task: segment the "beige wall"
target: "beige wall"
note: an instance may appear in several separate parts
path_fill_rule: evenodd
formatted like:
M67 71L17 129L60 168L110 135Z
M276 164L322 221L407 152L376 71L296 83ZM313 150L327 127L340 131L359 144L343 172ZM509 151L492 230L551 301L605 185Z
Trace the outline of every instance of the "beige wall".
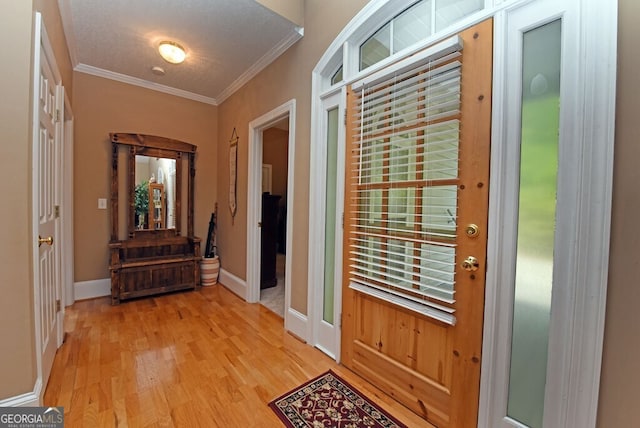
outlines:
M70 66L56 2L21 0L3 1L0 16L0 39L12 41L3 48L0 72L0 117L2 117L0 129L0 157L2 164L0 171L0 193L4 197L0 209L0 222L4 225L0 249L2 298L0 302L0 340L3 344L3 350L0 354L0 399L11 397L33 391L37 373L36 365L33 317L32 241L33 233L30 222L32 216L31 167L31 74L33 23L33 10L40 10L62 75L64 85L71 88Z
M272 165L272 194L282 196L279 202L280 207L286 204L287 189L288 157L288 140L289 132L287 131L275 128L271 128L263 131L263 164L268 164Z
M76 72L74 76L74 88L73 105L75 118L74 185L75 207L74 211L75 257L75 282L108 278L108 244L110 237L110 210L97 210L97 198L110 198L111 150L109 132L129 132L149 134L178 139L198 146L196 161L195 199L195 234L206 239L210 214L213 210L217 195L216 173L217 161L217 107L106 79Z
M300 27L304 27L304 18L305 0L256 0L257 2L279 14Z
M618 65L617 102L614 174L614 186L608 291L598 423L600 428L640 426L640 413L638 409L638 397L640 385L640 304L640 229L638 223L640 216L640 192L637 187L640 182L640 171L638 164L640 157L640 131L637 124L640 111L640 86L637 72L640 67L640 52L638 48L637 24L640 19L640 4L635 0L619 0Z
M3 49L3 60L0 69L0 89L2 96L0 103L0 115L2 122L0 129L0 157L2 164L0 171L0 192L3 196L3 202L0 206L0 221L4 224L0 249L0 258L3 267L0 271L0 281L4 295L0 302L0 339L4 345L0 357L0 399L27 392L33 390L35 378L34 339L32 316L32 301L31 242L32 235L29 221L31 217L30 136L29 120L32 8L30 2L17 0L3 3L0 27L0 40L12 40Z
M247 205L248 123L291 99L296 99L297 105L296 117L294 189L294 196L287 195L294 211L293 226L292 275L292 307L302 313L307 313L307 280L308 226L310 115L311 97L311 72L331 42L350 20L368 2L364 0L343 1L339 0L305 1L305 36L277 60L219 106L219 124L218 181L220 201L218 236L218 246L222 268L241 278L246 280ZM228 165L229 139L235 126L239 137L237 177L237 193L238 208L233 225L228 207L229 170Z
M56 58L57 65L62 77L67 95L70 101L72 98L72 92L73 88L72 81L72 74L73 72L61 19L57 1L45 0L34 0L34 10L41 12L47 32L49 38Z

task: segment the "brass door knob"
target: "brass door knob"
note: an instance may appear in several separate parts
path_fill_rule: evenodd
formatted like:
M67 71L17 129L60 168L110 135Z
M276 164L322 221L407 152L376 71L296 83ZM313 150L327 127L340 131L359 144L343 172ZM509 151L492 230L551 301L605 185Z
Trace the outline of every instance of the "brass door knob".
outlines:
M478 270L479 266L479 262L477 258L473 256L469 256L461 263L461 267L465 270L470 272Z
M43 238L39 235L38 241L39 247L44 243L48 244L50 247L53 243L53 238L54 237L50 236L46 238Z

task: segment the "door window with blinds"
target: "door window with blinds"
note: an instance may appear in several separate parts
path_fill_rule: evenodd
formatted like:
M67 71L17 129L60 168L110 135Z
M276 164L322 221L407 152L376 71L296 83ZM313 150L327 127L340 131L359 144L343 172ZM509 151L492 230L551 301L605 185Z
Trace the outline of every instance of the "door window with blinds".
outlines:
M390 71L373 75L352 85L351 144L351 193L349 249L349 286L361 292L378 297L450 324L455 324L455 275L458 198L458 170L460 127L461 38L453 37L423 52L418 60L414 57L408 65L399 64Z

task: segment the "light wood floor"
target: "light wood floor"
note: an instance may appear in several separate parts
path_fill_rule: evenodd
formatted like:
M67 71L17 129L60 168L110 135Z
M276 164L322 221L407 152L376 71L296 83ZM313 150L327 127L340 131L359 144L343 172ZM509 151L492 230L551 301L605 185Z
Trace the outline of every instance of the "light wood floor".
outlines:
M138 300L111 307L107 298L78 302L67 309L65 323L66 339L56 356L44 399L44 406L64 406L66 427L152 427L278 427L283 425L267 405L269 401L311 378L331 368L374 401L410 427L431 426L417 416L347 369L339 365L319 351L303 343L284 331L282 318L258 304L247 304L219 284L196 292L188 292Z

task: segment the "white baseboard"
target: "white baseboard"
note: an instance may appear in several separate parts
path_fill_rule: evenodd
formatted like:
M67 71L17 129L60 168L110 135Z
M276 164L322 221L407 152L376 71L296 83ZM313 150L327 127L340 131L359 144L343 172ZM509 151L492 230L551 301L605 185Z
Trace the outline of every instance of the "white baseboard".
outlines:
M247 286L246 281L223 269L220 269L220 272L218 282L232 292L240 297L246 301L247 299Z
M285 329L302 340L308 343L309 339L307 336L307 322L308 324L307 316L289 307L285 315Z
M105 279L102 279L87 281L78 282L74 283L74 293L75 301L90 299L98 297L109 296L111 293L111 282L109 278Z
M0 407L38 407L42 405L41 399L40 395L42 391L42 382L40 378L38 378L34 386L34 390L30 392L16 396L0 400Z

